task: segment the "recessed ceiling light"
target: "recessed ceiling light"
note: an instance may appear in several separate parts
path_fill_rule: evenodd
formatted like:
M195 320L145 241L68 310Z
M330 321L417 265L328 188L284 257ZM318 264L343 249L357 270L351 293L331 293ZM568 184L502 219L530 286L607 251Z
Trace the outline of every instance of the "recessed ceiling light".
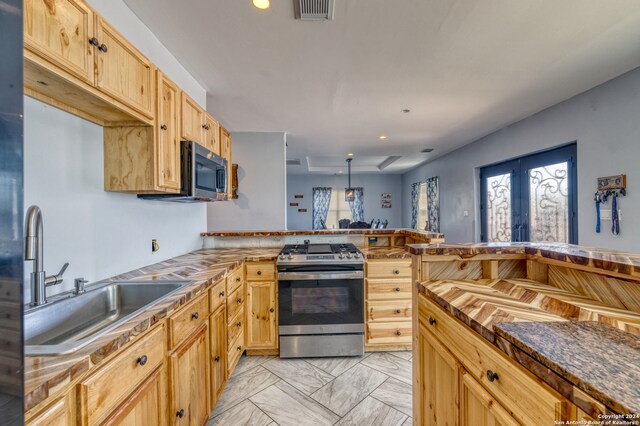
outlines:
M253 4L256 8L261 9L268 9L270 6L270 0L253 0Z
M355 155L352 153L348 153L347 155L351 157L351 156Z
M383 135L379 136L379 139L382 140L386 140L387 138L387 136L386 135Z
M410 112L410 109L405 109L401 110L402 113L406 113L405 114Z
M337 172L340 174L341 174L344 172L341 170Z

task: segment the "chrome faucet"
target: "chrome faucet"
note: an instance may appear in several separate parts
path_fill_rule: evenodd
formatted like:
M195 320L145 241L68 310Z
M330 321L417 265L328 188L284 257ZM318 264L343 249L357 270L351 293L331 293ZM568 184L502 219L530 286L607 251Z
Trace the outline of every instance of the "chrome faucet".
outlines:
M31 274L31 306L39 306L47 303L46 294L46 287L52 286L63 282L63 275L69 265L68 262L63 265L59 273L55 275L47 276L43 268L43 223L41 209L35 205L28 208L26 216L25 249L25 260L32 260L34 264L33 272Z

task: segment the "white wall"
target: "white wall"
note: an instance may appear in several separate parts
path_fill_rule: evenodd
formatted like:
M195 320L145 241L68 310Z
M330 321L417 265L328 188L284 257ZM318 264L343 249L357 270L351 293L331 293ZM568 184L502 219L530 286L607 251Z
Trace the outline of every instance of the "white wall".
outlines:
M369 222L373 219L389 220L389 228L402 227L402 175L362 174L352 175L352 187L363 187L364 193L364 205L365 221ZM289 230L312 229L312 188L323 186L335 188L345 188L347 184L347 176L343 175L288 175L287 199L288 219L287 224ZM381 193L392 193L392 209L381 209ZM299 207L289 207L289 202L299 202ZM302 194L304 199L294 199L295 194ZM298 212L298 208L306 208L307 212Z
M285 206L286 198L286 134L280 133L233 132L232 162L238 165L238 198L229 202L209 203L207 210L207 227L208 231L233 230L282 230L286 228L286 210Z
M403 175L403 193L407 204L410 200L411 183L432 176L440 176L440 189L442 228L448 242L478 241L479 235L479 167L571 142L577 141L578 157L578 206L579 244L585 245L640 252L640 217L637 213L640 208L640 169L637 162L640 157L640 121L637 116L640 109L640 67L617 78L496 132L430 163L419 167ZM620 200L619 206L622 210L621 233L618 237L610 234L611 222L605 220L601 234L595 234L595 208L593 200L597 177L621 174L627 174L628 196ZM403 211L403 224L410 227L411 211L408 204ZM465 209L469 211L469 217L462 216Z
M43 209L44 229L44 267L48 274L56 273L64 262L70 262L63 285L47 289L47 294L73 289L73 278L83 276L91 282L175 256L201 247L202 241L198 234L206 228L206 206L147 201L139 200L135 195L108 193L103 191L103 132L101 127L29 98L25 98L25 191L24 196L25 208L35 203ZM199 103L204 106L206 101L206 92L155 37L120 0L89 0L90 4ZM158 239L162 250L151 255L150 242L152 238ZM27 262L25 268L27 284L32 268L31 262ZM30 298L28 283L25 287L25 301Z

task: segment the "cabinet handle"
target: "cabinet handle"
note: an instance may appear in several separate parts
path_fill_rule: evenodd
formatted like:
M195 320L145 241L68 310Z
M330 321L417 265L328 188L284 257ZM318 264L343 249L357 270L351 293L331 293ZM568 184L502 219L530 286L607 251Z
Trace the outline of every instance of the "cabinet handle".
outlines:
M429 324L433 326L434 325L435 325L437 321L432 317L430 315L428 322L429 320Z
M166 124L164 124L160 126L161 130L165 130L165 132L168 128Z
M184 417L185 413L184 409L180 409L176 414L177 417L182 418Z
M236 325L238 326L236 327L241 327L242 325L241 321L240 323L239 321Z
M219 294L220 297L224 297L225 293L224 291L221 291Z
M205 124L201 126L203 127L202 128L206 130L209 130L210 127L206 124Z
M258 276L262 275L262 271L258 270L257 273L257 275L260 275Z
M396 311L396 314L400 314L401 312L400 308L399 310L398 308Z
M99 44L99 42L97 38L95 37L93 37L89 39L89 43L94 46L98 46Z
M215 362L220 362L220 356L217 356L214 358Z
M237 277L239 278L236 278L236 282L240 282L241 281L241 277Z
M270 308L270 312L272 313L276 310L274 308Z
M395 289L396 292L400 292L402 290L398 287L396 288Z
M400 271L396 269L396 270L393 271L394 274L399 275Z
M198 320L197 319L199 318L199 314L200 313L196 312L192 314L192 319Z
M242 299L237 299L237 303L240 304L242 303Z
M105 44L101 44L98 48L98 50L103 51L101 52L107 53L108 49L106 45Z
M237 349L239 351L243 350L242 349L242 346L238 346Z
M395 334L397 335L395 336L401 336L401 331L399 330L397 330Z
M486 374L487 378L490 382L494 382L494 381L499 379L498 374L490 370L487 370Z
M139 366L143 366L147 363L148 359L146 355L143 355L137 359L137 364L141 365Z

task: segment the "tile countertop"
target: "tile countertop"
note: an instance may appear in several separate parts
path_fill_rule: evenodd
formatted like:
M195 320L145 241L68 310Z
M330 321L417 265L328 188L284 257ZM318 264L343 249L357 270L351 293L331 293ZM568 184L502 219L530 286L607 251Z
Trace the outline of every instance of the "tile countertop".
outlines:
M25 356L25 410L31 409L49 397L64 389L67 385L122 347L128 344L144 332L180 307L204 292L216 281L241 265L242 261L274 260L281 248L235 248L233 249L205 249L196 251L112 277L104 281L130 280L147 281L178 280L187 280L193 282L169 296L99 339L74 353L60 356ZM362 249L367 259L409 258L410 254L402 247L393 248L376 248Z
M417 284L418 290L500 349L564 396L575 403L574 394L567 386L567 381L594 399L618 413L640 413L640 367L640 314L607 306L599 302L544 284L524 279L456 281L457 280L428 281Z

